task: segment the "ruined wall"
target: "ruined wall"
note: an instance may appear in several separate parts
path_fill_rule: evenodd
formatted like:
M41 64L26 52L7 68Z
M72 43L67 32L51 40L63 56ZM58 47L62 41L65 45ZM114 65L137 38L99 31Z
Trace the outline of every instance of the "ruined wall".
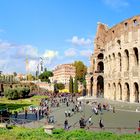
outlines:
M107 35L105 41L104 63L105 67L104 74L105 86L104 84L105 89L104 94L105 98L107 98L115 100L121 100L131 102L139 102L139 98L140 71L140 64L139 60L140 54L140 16L136 16L132 18L124 21L111 28L107 31Z
M140 82L140 59L139 61L140 55L140 16L135 16L122 22L110 28L106 25L101 23L98 23L97 31L94 42L94 52L92 56L91 60L94 61L94 66L90 67L91 72L93 73L90 77L94 76L93 77L93 86L94 94L96 97L97 93L97 80L98 76L102 76L104 79L104 97L109 99L116 100L120 100L132 102L139 102L140 98L139 94L140 90L139 88ZM102 61L104 65L104 69L103 73L97 72L99 61ZM98 59L98 55L101 53L105 54L104 55L104 59L102 60ZM89 94L90 96L90 91Z

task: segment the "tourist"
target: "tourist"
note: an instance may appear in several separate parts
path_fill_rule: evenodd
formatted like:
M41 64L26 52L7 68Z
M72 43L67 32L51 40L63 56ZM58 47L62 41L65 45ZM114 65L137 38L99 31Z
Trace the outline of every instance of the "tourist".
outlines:
M82 118L79 120L80 128L85 128L86 125L85 122L84 118Z
M69 106L69 102L67 100L66 106L68 107Z
M93 107L93 112L97 115L98 115L98 111L96 107Z
M91 118L92 120L91 115L88 120L89 125L91 125Z
M104 127L103 122L103 120L101 118L99 121L99 127L102 128Z
M64 129L67 130L68 130L68 122L67 118L64 122Z
M68 113L69 112L65 111L65 117L68 117Z
M15 111L14 112L15 119L17 119L18 113L19 112Z
M27 119L27 109L25 109L25 119Z
M71 117L71 110L69 108L68 113L68 117Z

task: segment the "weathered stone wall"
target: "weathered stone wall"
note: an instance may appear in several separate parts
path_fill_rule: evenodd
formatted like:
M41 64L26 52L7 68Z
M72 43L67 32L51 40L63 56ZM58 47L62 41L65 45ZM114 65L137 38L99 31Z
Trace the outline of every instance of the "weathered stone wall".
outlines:
M97 32L94 43L95 50L91 60L96 60L95 65L94 63L95 67L90 71L94 74L89 76L93 76L93 86L94 94L96 97L97 91L97 76L102 75L104 79L104 97L109 99L116 100L121 100L131 102L139 102L140 98L139 94L140 90L139 88L140 82L140 29L140 16L136 16L132 18L124 21L118 24L111 28L109 28L105 25L101 23L98 24ZM104 73L96 73L97 68L99 59L97 57L99 53L103 53L104 55L104 59L102 60L104 64Z

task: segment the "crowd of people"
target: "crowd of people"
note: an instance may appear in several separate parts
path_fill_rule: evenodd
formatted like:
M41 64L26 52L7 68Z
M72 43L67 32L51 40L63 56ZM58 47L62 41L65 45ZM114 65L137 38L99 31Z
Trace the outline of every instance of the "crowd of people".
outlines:
M70 124L69 123L69 119L73 116L78 113L81 117L78 122L73 124L79 124L79 128L86 128L84 127L93 125L94 127L93 118L93 114L98 115L103 115L103 110L109 111L112 109L114 114L115 112L115 107L112 108L111 105L106 103L107 104L103 104L95 102L92 103L91 111L92 115L87 118L86 119L84 115L83 117L83 113L85 105L87 102L80 101L78 100L78 96L74 96L70 94L63 95L65 94L55 95L55 96L51 94L49 97L50 98L43 99L40 101L39 106L32 108L31 110L27 108L24 109L24 119L29 119L29 114L32 113L32 114L36 120L39 120L43 118L46 118L47 121L45 122L50 123L55 123L55 117L57 116L53 116L52 113L53 108L58 108L62 106L66 107L65 108L64 115L64 129L68 130L70 128L74 126ZM99 127L102 128L104 127L103 120L101 117L99 120ZM18 117L18 112L16 111L15 110L14 115L15 119L19 118Z

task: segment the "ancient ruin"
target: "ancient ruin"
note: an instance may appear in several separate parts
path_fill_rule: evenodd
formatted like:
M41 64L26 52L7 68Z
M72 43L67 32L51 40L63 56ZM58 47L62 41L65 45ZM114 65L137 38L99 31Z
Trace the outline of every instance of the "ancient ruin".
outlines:
M139 59L140 55L140 16L135 16L122 22L110 28L106 25L102 23L98 23L96 37L95 35L94 44L94 52L91 57L90 60L91 65L88 69L88 73L86 77L87 83L87 88L88 94L89 96L102 97L113 100L119 100L131 102L139 102L140 100L139 90L140 80L140 63Z

